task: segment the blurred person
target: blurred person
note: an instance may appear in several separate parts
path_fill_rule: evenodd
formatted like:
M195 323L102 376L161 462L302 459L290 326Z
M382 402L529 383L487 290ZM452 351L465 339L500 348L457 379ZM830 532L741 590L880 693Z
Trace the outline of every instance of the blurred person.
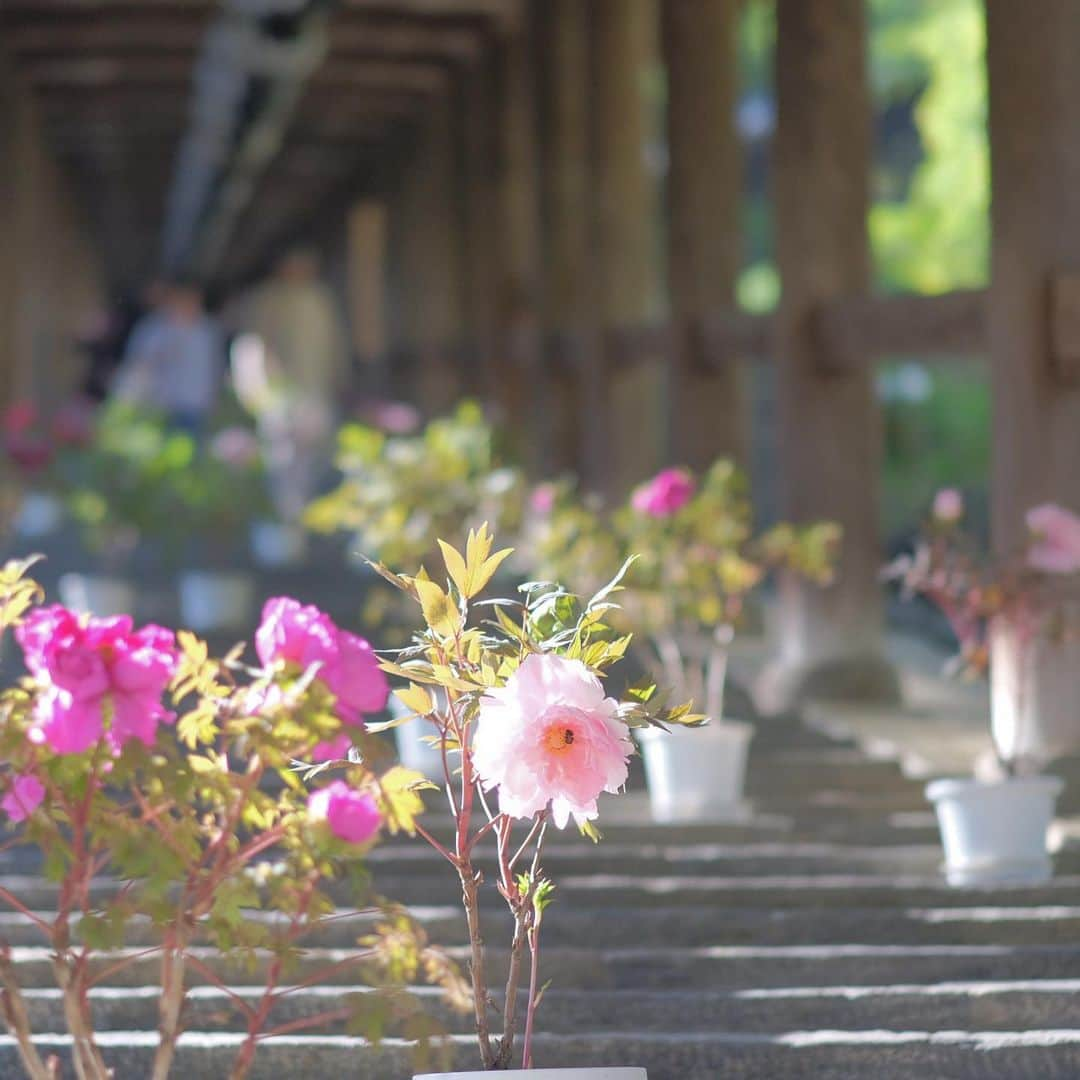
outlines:
M231 352L233 386L238 397L256 418L277 511L286 522L296 523L317 491L330 460L340 401L348 388L349 361L346 329L331 290L321 279L316 254L297 250L286 255L276 267L272 278L242 301L231 320L239 333Z
M195 435L202 433L216 404L222 378L223 354L221 335L216 322L205 311L202 292L195 283L179 280L165 286L160 302L137 322L129 338L122 365L113 384L115 397L162 412L170 425Z

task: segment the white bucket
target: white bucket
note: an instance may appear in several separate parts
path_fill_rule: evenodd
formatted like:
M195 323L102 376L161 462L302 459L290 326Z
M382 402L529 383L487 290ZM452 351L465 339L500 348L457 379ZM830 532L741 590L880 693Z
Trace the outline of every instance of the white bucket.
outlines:
M134 585L126 580L104 576L75 573L66 573L58 580L58 591L61 603L66 607L74 611L99 617L107 617L126 614L134 615L137 596Z
M259 521L252 525L250 531L250 544L253 558L257 565L266 568L277 568L294 566L302 562L305 556L307 544L305 531L300 526L274 521Z
M500 1071L497 1075L501 1078L523 1080L647 1080L647 1073L645 1069L632 1067L586 1067L580 1068L533 1069ZM465 1072L437 1073L421 1074L414 1076L414 1080L480 1080L485 1077L490 1078L492 1074L488 1072L469 1071Z
M742 802L748 746L754 731L753 725L738 722L720 721L698 728L673 728L667 732L654 728L640 729L635 733L641 743L652 816L657 823L687 823L732 820L743 816Z
M53 533L59 528L63 518L63 505L56 496L42 492L28 492L22 499L15 520L15 530L19 537L26 539L34 539L44 537Z
M944 779L931 782L926 789L926 797L935 805L945 856L945 872L949 885L964 887L1004 884L1035 884L1049 880L1052 874L1052 865L1047 849L1047 832L1053 818L1055 800L1064 787L1062 779L1051 776L1032 776L987 783L969 779Z
M254 606L254 582L248 574L240 572L184 571L178 579L178 587L181 623L186 627L199 633L244 627L250 622Z

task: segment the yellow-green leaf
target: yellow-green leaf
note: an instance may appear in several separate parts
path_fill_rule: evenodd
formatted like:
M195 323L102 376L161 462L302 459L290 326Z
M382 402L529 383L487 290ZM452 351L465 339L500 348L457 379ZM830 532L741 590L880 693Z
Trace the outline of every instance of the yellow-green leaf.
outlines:
M407 688L394 690L395 696L408 708L414 713L421 716L425 716L432 712L434 707L431 697L422 687L416 684L412 684Z
M427 625L436 633L444 637L452 637L462 629L462 615L449 596L436 584L429 580L423 580L418 577L414 582Z

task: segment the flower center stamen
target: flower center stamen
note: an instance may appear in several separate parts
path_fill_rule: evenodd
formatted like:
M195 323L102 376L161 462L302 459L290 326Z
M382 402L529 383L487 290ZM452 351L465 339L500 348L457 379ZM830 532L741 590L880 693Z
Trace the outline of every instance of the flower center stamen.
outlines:
M550 752L563 753L574 744L575 735L572 729L558 725L553 725L545 732L543 740L545 748Z

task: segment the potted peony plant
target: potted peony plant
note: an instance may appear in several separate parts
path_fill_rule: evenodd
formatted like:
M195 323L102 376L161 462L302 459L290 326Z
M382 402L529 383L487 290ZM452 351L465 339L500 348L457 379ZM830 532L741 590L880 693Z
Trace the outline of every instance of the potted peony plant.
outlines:
M887 577L899 580L906 595L924 597L946 616L961 649L951 668L969 678L990 671L991 730L997 757L994 775L981 779L947 779L931 782L926 791L939 816L949 883L960 885L1042 881L1053 872L1045 841L1062 781L1039 772L1050 760L1080 748L1080 720L1075 703L1075 678L1080 666L1080 594L1080 518L1057 505L1042 505L1027 512L1028 541L1023 551L999 559L986 556L963 527L964 503L960 492L950 488L938 493L929 520L915 552L888 567Z
M58 453L88 445L92 431L91 405L76 397L63 405L50 416L44 415L32 400L18 401L9 406L0 418L0 441L4 450L0 465L2 484L0 491L0 525L5 533L12 524L16 533L24 539L37 539L56 532L63 519L63 506L56 491L56 458Z
M62 448L57 455L56 470L66 511L80 532L84 547L95 563L92 572L63 574L59 583L61 600L71 608L101 616L125 614L136 609L136 590L130 575L129 564L141 537L153 535L168 543L177 522L165 497L172 474L190 460L191 444L188 436L169 431L158 416L124 403L114 403L97 412L87 442Z
M253 431L235 424L217 431L204 447L191 444L190 462L172 473L168 498L175 507L179 534L187 537L182 559L185 564L177 576L181 621L198 632L232 630L247 624L253 613L255 594L254 578L245 565L250 524L264 517L269 503L258 441Z
M544 485L534 490L530 502L532 552L542 575L561 571L576 579L588 575L598 552L608 549L623 557L630 552L640 553L627 579L623 605L626 617L642 630L639 657L644 667L683 697L698 701L712 723L693 739L680 729L643 728L638 734L642 747L653 817L662 823L728 819L740 813L746 762L753 726L724 716L729 652L748 597L771 569L828 582L839 532L828 523L801 528L781 524L755 540L745 477L733 463L721 459L699 480L686 468L667 468L633 491L627 504L606 516L585 500L574 499L572 487Z
M449 416L435 419L420 431L413 431L415 416L383 407L372 414L373 426L349 423L340 430L338 464L343 479L337 489L311 505L304 520L316 532L344 531L352 537L351 549L390 565L435 565L440 556L436 537L460 535L470 526L487 520L510 532L516 529L520 518L522 482L518 470L502 463L495 433L477 402L465 401ZM406 640L408 614L397 593L371 588L365 607L365 624L379 626L385 640ZM420 724L410 723L398 727L394 733L402 763L438 779L442 774L441 760L426 741Z
M584 603L555 585L521 586L521 599L475 602L510 551L494 552L486 526L470 533L464 553L441 541L447 577L442 585L422 572L413 577L394 574L379 563L375 569L421 607L425 627L383 669L408 683L396 695L431 733L443 763L442 789L451 812L452 836L446 843L419 823L416 828L460 880L469 939L472 996L479 1068L542 1080L644 1080L645 1070L612 1068L538 1069L535 1065L536 1016L541 997L540 936L555 885L544 870L544 843L549 832L573 822L595 840L600 797L623 788L633 747L629 730L655 724L700 724L688 705L664 710L656 701L655 686L638 687L621 703L608 695L602 676L627 652L629 637L612 635L605 627L622 574ZM481 873L477 865L483 847L493 848L498 872L492 888L505 902L513 921L507 979L499 1002L493 1002L484 945ZM476 606L489 617L476 623L473 617ZM454 1078L476 1077L478 1072L456 1072ZM435 1080L436 1074L424 1074L416 1080Z
M335 881L363 882L365 856L383 831L413 830L419 777L398 768L381 771L354 759L337 779L308 791L294 769L295 761L347 730L363 746L355 708L388 693L367 643L341 635L319 614L282 600L269 609L256 637L263 667L248 669L235 655L218 662L194 636L151 625L136 629L130 617L86 618L58 605L43 608L25 561L0 568L0 631L13 626L30 675L0 694L0 806L15 843L39 847L45 874L58 884L58 911L47 916L22 900L12 879L0 885L0 903L23 915L47 948L71 1043L71 1065L78 1080L107 1080L120 1069L159 1080L173 1075L192 976L221 992L222 1005L241 1020L229 1079L248 1077L261 1042L275 1035L340 1023L374 1041L392 1030L418 1041L420 1066L439 1059L438 1027L425 1019L416 999L402 992L351 995L303 1018L280 1015L307 937L341 916L326 889ZM422 969L460 999L463 987L452 964L432 949L405 913L366 891L363 898L374 934L354 951L306 974L303 985L314 986L349 968L391 987L394 972ZM103 1047L95 1029L89 993L100 981L136 965L158 973L159 1040L149 1049ZM55 1080L62 1063L42 1056L10 948L0 945L1 1017L31 1080ZM260 992L246 997L230 986L228 963L260 965ZM146 948L121 949L133 919L147 923L155 931ZM319 629L318 658L309 663L298 624ZM117 881L114 891L88 887L103 877Z

